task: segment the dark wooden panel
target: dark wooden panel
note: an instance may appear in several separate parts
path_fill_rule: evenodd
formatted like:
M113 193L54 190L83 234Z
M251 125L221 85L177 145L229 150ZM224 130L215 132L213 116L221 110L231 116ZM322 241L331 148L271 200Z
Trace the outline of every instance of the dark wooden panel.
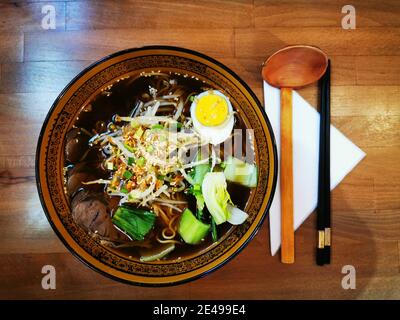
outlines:
M330 55L329 57L331 62L332 69L331 74L331 85L352 85L356 84L356 71L355 56L334 56Z
M208 30L202 30L196 29L185 32L178 29L163 29L156 32L152 29L124 29L108 30L81 31L75 31L56 33L47 33L43 32L26 34L25 39L25 61L36 60L93 60L98 59L116 51L134 47L139 47L147 45L170 45L188 48L202 52L214 56L233 56L233 30L229 29Z
M23 59L23 34L14 32L15 33L0 32L0 63L11 62L21 62Z
M343 133L349 137L360 147L378 147L383 145L388 147L391 146L400 146L400 131L396 129L400 121L400 117L398 116L377 115L377 116L332 117L332 123Z
M58 93L47 93L43 92L35 94L0 94L0 170L4 169L24 167L25 168L34 168L33 158L36 150L36 145L40 130L46 115Z
M2 240L0 244L0 253L16 253L47 253L47 254L67 251L51 228L41 206L37 192L34 169L32 168L27 169L21 168L16 169L0 169L0 231L2 235Z
M121 284L104 277L85 266L70 254L14 254L0 255L1 266L0 270L4 271L0 277L2 285L0 289L0 297L34 299L74 299L74 297L79 297L79 299L91 299L102 296L106 299L179 299L190 298L188 285L169 288L142 288ZM44 265L52 265L56 268L57 290L43 290L41 287L41 281L42 277L41 270ZM9 288L14 288L11 292ZM3 276L8 273L7 277Z
M58 61L56 62L39 62L11 63L3 64L2 69L2 73L0 85L0 93L18 93L41 92L60 92L70 80L91 63L87 61Z
M400 115L400 109L398 105L398 102L400 98L400 86L396 86L352 85L333 85L331 88L332 101L331 102L331 112L332 116L337 117L358 115L363 116L384 116ZM314 86L309 86L298 91L311 105L316 106L318 105L318 89Z
M357 84L364 85L400 85L400 56L356 56L357 80Z
M248 0L238 1L230 1L228 6L226 1L211 0L185 1L174 0L152 1L139 0L139 1L114 0L102 2L98 1L71 2L67 3L67 30L99 29L122 28L152 28L156 29L175 28L217 28L250 27L253 23L253 8L252 1ZM202 37L201 30L191 35L194 37ZM157 30L152 34L157 36Z
M343 116L348 116L356 114L366 116L389 116L400 115L400 110L398 101L400 101L400 86L376 86L372 85L370 86L332 86L332 115L336 117Z
M42 30L42 19L46 16L42 12L43 5L51 5L54 7L56 16L56 30L65 30L65 4L62 2L58 2L46 1L46 3L22 2L11 1L7 2L2 1L0 4L0 32L9 31L25 31ZM46 32L53 31L54 30L49 30Z
M377 202L377 206L380 207L396 210L397 214L400 212L400 175L399 174L392 176L386 176L378 175L375 181L374 186ZM398 168L398 157L391 161L390 165L397 166Z
M365 211L365 221L371 221L366 211L372 211L377 214L383 214L388 221L392 221L394 227L400 232L394 214L400 212L400 168L398 165L398 160L400 156L400 150L399 146L389 146L385 145L381 146L369 147L367 146L362 148L366 152L366 156L362 161L344 180L332 193L332 205L334 212L339 211L343 211L348 214L353 210L357 214L361 211L360 215L363 216ZM389 216L385 216L386 212ZM381 234L383 233L377 230Z
M397 274L397 255L398 247L396 241L368 241L358 238L354 233L350 239L338 232L335 239L335 250L333 254L333 265L317 268L313 262L314 248L313 243L309 241L315 231L311 218L296 235L297 263L291 266L280 264L278 256L270 257L266 250L267 236L266 227L261 231L248 247L227 265L204 278L192 283L170 288L138 288L118 283L103 277L79 263L69 254L2 254L0 258L4 263L0 265L2 288L9 288L0 292L0 296L11 298L74 298L79 299L110 298L149 299L171 299L188 298L227 299L310 298L334 298L343 299L368 297L371 293L378 298L400 297L396 288L400 283ZM48 264L55 266L57 273L57 290L42 290L40 286L42 266ZM357 290L342 290L341 285L341 267L348 264L354 265L357 272ZM371 280L373 275L377 281Z
M398 165L398 160L400 156L400 150L399 146L393 147L386 146L366 147L363 148L366 153L366 156L353 172L351 172L332 194L334 200L333 205L336 209L348 211L352 210L395 210L400 211L400 168Z
M399 55L400 39L400 28L367 28L356 30L344 30L341 28L327 28L315 27L293 28L275 27L277 28L251 29L238 29L235 34L235 51L237 57L257 57L264 58L280 48L290 44L299 44L297 43L312 44L318 46L328 54L333 56L338 55Z
M50 1L44 0L4 0L1 2L8 3L43 3L43 2L47 3ZM53 0L49 2L66 2L75 1L77 0ZM88 1L86 0L81 0L84 1Z
M379 240L400 240L400 217L398 213L399 209L369 210L354 210L354 208L350 208L349 211L343 211L339 210L335 211L335 231L339 231L343 234L346 233L350 236L355 234L360 238L366 238L370 240L374 239ZM360 225L360 220L364 221L364 225ZM374 231L369 233L365 229L372 230Z
M372 209L376 209L376 199L374 191L374 181L372 177L368 176L364 177L359 174L359 171L363 171L362 167L365 165L366 160L365 159L357 166L356 173L352 172L335 188L331 194L331 204L333 212L335 215L337 210L341 211L362 210L367 208ZM356 188L357 192L353 192Z
M343 5L350 4L355 7L356 13L356 28L375 26L400 26L400 20L398 14L400 10L400 3L396 0L391 0L379 1L379 6L375 0L353 0L350 3L336 0L328 0L294 1L292 0L276 1L255 0L255 7L254 14L256 27L268 27L266 26L279 27L288 26L296 28L304 26L318 26L341 27L341 20L346 15L341 12Z
M233 261L221 270L212 274L200 282L192 283L192 298L200 298L205 296L209 299L217 298L232 299L325 299L331 298L342 299L367 298L372 291L372 296L383 298L398 297L399 293L393 285L399 283L397 261L397 241L368 241L361 239L355 234L348 235L336 229L336 220L334 220L334 250L332 254L332 265L316 268L315 263L315 224L314 217L304 224L299 232L296 232L296 263L292 265L284 265L280 263L279 254L273 258L267 257L270 253L265 251L265 244L268 240L267 233L262 230L247 248ZM344 265L353 265L357 272L357 290L343 290L341 286L342 275L341 270ZM357 225L364 226L363 222L359 220ZM259 276L253 278L250 274L258 274Z

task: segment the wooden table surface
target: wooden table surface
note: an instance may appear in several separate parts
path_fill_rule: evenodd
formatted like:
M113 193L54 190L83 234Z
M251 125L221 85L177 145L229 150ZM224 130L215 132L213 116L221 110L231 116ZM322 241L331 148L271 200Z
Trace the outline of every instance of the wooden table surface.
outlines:
M316 0L275 1L247 0L225 1L220 0L172 1L21 1L2 0L0 4L0 298L135 299L320 299L400 298L400 2L396 0L370 0L350 1L356 10L356 30L345 30L341 28L342 8L348 1ZM300 43L315 44L327 52L332 62L332 123L368 154L332 193L333 219L333 253L331 266L318 267L315 263L315 215L311 216L296 233L297 262L293 265L282 265L278 256L270 257L268 222L264 224L255 239L232 261L222 268L202 279L181 286L162 288L141 288L118 283L94 272L75 259L56 236L46 219L39 201L35 184L34 159L38 134L44 119L55 97L75 75L92 62L108 54L122 49L152 44L175 45L197 50L216 58L238 73L251 87L259 98L263 98L260 64L269 54L286 45ZM43 265L55 265L57 278L57 290L42 290L41 285ZM54 6L56 13L56 30L42 30L42 8L46 3ZM356 290L344 290L341 285L343 265L353 265L356 270ZM316 86L299 91L307 100L316 105Z

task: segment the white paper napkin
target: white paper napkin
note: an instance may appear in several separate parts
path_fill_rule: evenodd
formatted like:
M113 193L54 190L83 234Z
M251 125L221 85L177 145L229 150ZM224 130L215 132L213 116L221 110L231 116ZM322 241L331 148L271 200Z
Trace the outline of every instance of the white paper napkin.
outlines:
M320 117L319 113L302 98L297 92L293 91L293 162L294 196L294 225L295 231L315 209L317 205L318 182L319 138L319 125ZM331 149L330 153L331 175L331 190L337 186L341 181L357 164L366 154L339 131L331 125L330 137ZM278 158L280 158L280 91L264 82L264 99L265 109L272 126L275 136L278 149ZM281 243L280 187L279 182L279 171L278 174L278 182L274 198L269 212L270 226L270 234L271 254L275 255L279 248Z

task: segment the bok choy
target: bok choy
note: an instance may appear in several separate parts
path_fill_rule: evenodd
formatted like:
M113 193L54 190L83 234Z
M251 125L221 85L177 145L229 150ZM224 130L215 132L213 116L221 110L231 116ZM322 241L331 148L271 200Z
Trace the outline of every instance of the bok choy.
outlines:
M211 168L209 164L208 163L206 164L202 164L195 166L192 175L193 184L190 189L190 193L195 196L196 200L197 212L197 217L199 218L202 216L204 207L204 198L202 192L202 183L207 172L209 172Z
M153 227L155 222L156 216L153 212L137 208L133 208L128 206L120 206L117 210L112 218L112 222L118 227L125 232L134 240L143 240L145 237Z
M179 225L178 232L184 241L189 244L198 244L208 233L210 229L210 225L204 223L196 218L190 210L186 208L183 213L180 219L180 223Z
M227 184L226 179L224 173L220 172L208 172L205 176L202 185L202 191L205 203L209 212L217 225L221 224L227 221L230 217L230 213L228 209L228 204L232 204L229 194L227 190Z
M234 157L230 156L225 163L224 173L227 180L233 182L240 184L247 187L257 187L258 173L257 167L253 164L250 164L243 161Z

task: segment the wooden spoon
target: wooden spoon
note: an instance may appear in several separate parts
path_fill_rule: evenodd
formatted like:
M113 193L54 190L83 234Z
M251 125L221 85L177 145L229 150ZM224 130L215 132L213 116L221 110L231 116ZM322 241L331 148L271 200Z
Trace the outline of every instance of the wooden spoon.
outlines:
M281 206L281 261L284 263L294 263L294 228L293 205L293 157L292 134L292 89L297 89L313 83L319 80L325 72L328 62L326 54L316 47L303 45L287 46L269 57L265 62L262 69L262 75L263 79L273 86L281 89L281 110L280 121L281 125L280 132L281 141L280 174Z

